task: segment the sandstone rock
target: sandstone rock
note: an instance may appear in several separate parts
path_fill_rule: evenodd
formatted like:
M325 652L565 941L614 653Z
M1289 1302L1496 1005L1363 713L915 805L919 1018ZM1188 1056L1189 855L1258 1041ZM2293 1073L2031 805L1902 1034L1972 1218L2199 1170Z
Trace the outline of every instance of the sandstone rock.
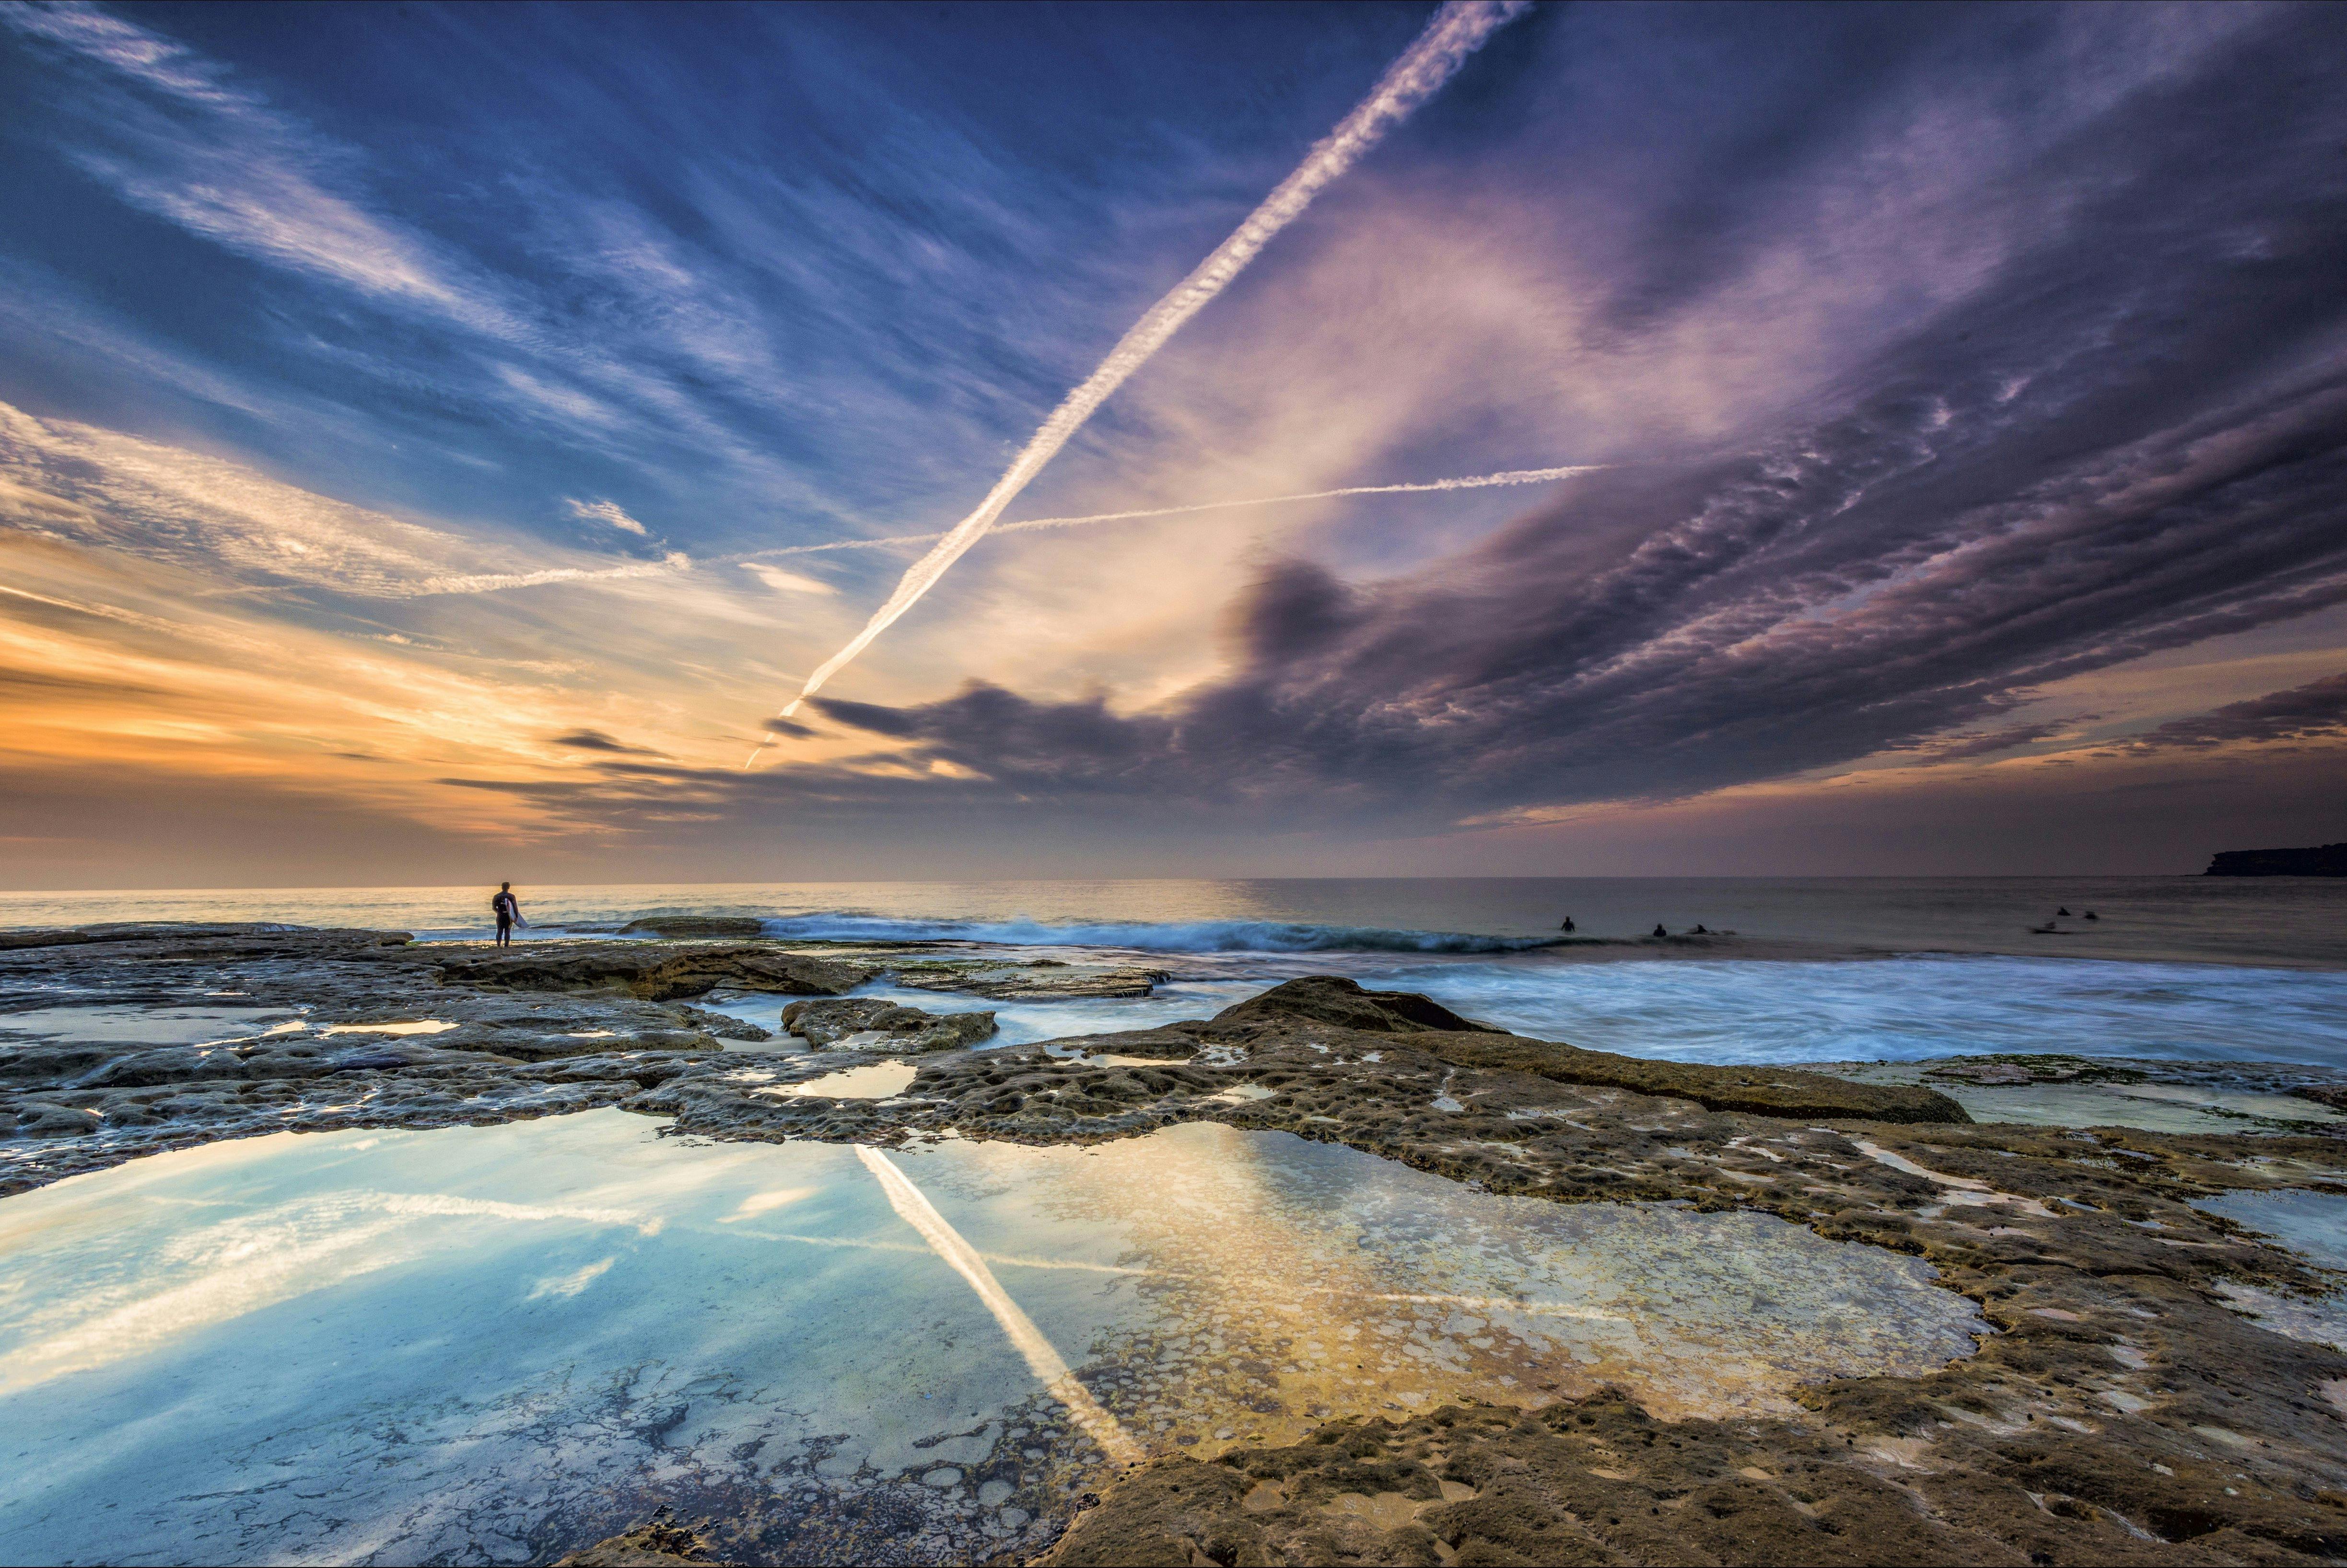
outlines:
M1095 1035L1062 1038L1051 1042L1056 1047L1090 1055L1151 1059L1173 1061L1186 1061L1196 1054L1203 1042L1195 1031L1206 1027L1204 1020L1182 1020L1157 1029L1112 1032Z
M773 1040L772 1031L746 1020L684 1004L677 1009L692 1026L718 1039L756 1043Z
M1463 1018L1421 994L1367 990L1351 979L1330 976L1311 976L1291 980L1222 1011L1211 1021L1217 1030L1309 1020L1362 1031L1404 1033L1435 1031L1505 1033Z
M652 935L667 938L695 939L758 938L765 935L765 922L761 918L745 917L664 916L634 920L617 928L620 935Z
M1732 1111L1799 1120L1863 1119L1899 1122L1969 1122L1970 1117L1956 1102L1927 1089L1858 1083L1819 1073L1758 1067L1718 1067L1628 1057L1515 1036L1461 1019L1421 995L1367 991L1352 981L1334 977L1305 977L1217 1013L1204 1033L1240 1038L1310 1021L1354 1031L1408 1035L1412 1045L1456 1066L1525 1072L1561 1082L1614 1087L1643 1094L1686 1099L1713 1111Z
M1168 971L1134 966L1071 964L1045 959L1011 962L987 960L933 960L900 965L892 972L895 982L910 989L958 992L995 1000L1104 999L1143 998L1152 994L1155 986L1170 978Z
M97 1131L100 1122L99 1114L88 1110L38 1102L26 1102L17 1106L15 1135L37 1138L77 1136Z
M700 1534L673 1522L671 1509L663 1505L644 1523L558 1560L556 1568L664 1568L676 1564L706 1564L709 1561Z
M722 985L742 990L794 995L840 995L870 979L877 971L870 966L833 958L788 954L765 946L668 946L661 943L547 943L451 957L439 964L443 984L485 989L568 991L614 989L651 1000L700 996Z
M835 1047L883 1049L892 1051L926 1051L966 1047L992 1037L998 1030L992 1010L937 1015L876 998L799 1001L787 1005L781 1015L784 1029L817 1050Z

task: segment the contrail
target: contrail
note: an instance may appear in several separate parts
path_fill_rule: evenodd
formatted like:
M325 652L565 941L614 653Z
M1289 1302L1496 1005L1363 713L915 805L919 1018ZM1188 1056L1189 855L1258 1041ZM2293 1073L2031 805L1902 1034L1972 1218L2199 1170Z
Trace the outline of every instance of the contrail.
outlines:
M1440 88L1491 35L1526 8L1530 0L1449 0L1372 91L1210 256L1146 313L1089 378L1062 401L979 505L906 572L893 593L857 635L811 674L781 715L786 718L922 597L960 557L989 531L1005 509L1107 398L1195 313L1222 292L1276 233L1301 214L1317 194Z
M1352 487L1314 492L1226 500L1073 517L1041 518L996 525L990 532L1017 532L1106 522L1176 516L1215 510L1368 495L1448 491L1544 483L1604 468L1612 465L1583 465L1513 471L1414 483ZM770 548L713 559L707 564L733 563L775 557L930 542L946 537L940 533L840 540Z
M1035 1375L1111 1459L1124 1466L1138 1463L1144 1456L1141 1448L1110 1412L1097 1403L1036 1326L1001 1287L985 1262L884 1153L864 1145L856 1146L860 1160L879 1181L893 1207L978 1294Z
M694 559L681 552L671 552L661 561L638 561L603 569L550 569L527 572L446 576L362 590L369 597L404 598L479 594L546 585L650 578L781 557L931 543L947 537L939 531L924 534L854 538L766 548ZM1547 483L1617 465L1575 465L1385 485L1348 487L1320 491L1241 498L1073 517L1037 518L994 525L990 533L1018 532L1368 495L1440 492ZM262 588L222 590L220 596L264 592Z

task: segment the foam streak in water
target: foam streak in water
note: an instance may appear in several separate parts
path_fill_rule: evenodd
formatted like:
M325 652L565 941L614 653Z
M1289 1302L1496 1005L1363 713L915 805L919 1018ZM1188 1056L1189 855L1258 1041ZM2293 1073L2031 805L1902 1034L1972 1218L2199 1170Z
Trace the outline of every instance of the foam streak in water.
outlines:
M1003 511L1107 398L1163 346L1180 327L1221 292L1277 233L1304 211L1317 194L1443 86L1491 34L1527 7L1528 0L1450 0L1371 92L1205 261L1143 315L1087 380L1064 398L980 504L906 572L896 589L856 636L811 674L782 714L786 718L923 596L993 526Z
M1000 1286L983 1259L940 1214L923 1194L882 1152L859 1144L856 1153L881 1184L892 1206L977 1293L1048 1392L1068 1409L1078 1423L1113 1461L1128 1466L1144 1458L1140 1447L1082 1386L1048 1339Z

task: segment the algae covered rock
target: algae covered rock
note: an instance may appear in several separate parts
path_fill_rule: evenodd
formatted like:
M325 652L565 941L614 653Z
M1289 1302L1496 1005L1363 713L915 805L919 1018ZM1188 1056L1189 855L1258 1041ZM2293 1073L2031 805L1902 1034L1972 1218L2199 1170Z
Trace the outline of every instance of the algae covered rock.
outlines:
M928 1051L966 1047L992 1037L998 1030L992 1010L938 1015L876 998L800 1001L787 1005L781 1015L784 1028L815 1049L866 1047L904 1051Z

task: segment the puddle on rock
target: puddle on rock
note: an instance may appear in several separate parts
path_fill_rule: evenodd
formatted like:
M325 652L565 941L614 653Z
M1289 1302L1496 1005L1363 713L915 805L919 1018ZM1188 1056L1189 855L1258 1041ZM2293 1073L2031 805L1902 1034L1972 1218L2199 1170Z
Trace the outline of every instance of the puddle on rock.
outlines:
M2296 1253L2319 1268L2347 1274L2347 1195L2290 1189L2278 1191L2235 1191L2195 1202L2194 1206L2230 1220ZM2285 1336L2347 1350L2347 1280L2335 1274L2336 1286L2312 1296L2288 1296L2228 1280L2218 1283L2228 1305Z
M790 1096L815 1096L843 1099L888 1099L899 1094L913 1082L918 1071L913 1064L893 1058L885 1061L836 1071L794 1083L759 1091L764 1093Z
M1831 1063L1833 1072L1857 1081L1926 1087L1956 1100L1976 1122L2065 1127L2124 1126L2161 1132L2229 1134L2307 1132L2311 1125L2347 1123L2347 1114L2316 1102L2285 1094L2199 1084L2111 1081L2042 1081L2018 1086L1983 1085L1926 1075L1922 1064L1896 1062L1862 1066Z
M261 1031L260 1021L292 1020L296 1009L286 1008L220 1007L208 1008L99 1005L57 1007L0 1014L0 1037L28 1036L46 1042L177 1045L216 1043L250 1038ZM289 1026L282 1024L268 1033L284 1032Z
M461 1026L453 1020L421 1020L366 1024L329 1025L319 1031L324 1035L360 1033L374 1033L404 1037L433 1035L456 1030Z
M1823 1238L1768 1215L1496 1197L1342 1147L1202 1123L1087 1149L944 1141L917 1152L661 1140L641 1118L602 1111L487 1128L261 1137L152 1157L0 1202L0 1250L16 1284L0 1296L0 1424L14 1435L0 1487L0 1561L547 1560L630 1526L665 1501L687 1517L730 1520L712 1548L729 1560L936 1562L1030 1558L1120 1458L1291 1441L1326 1419L1422 1410L1463 1397L1529 1406L1619 1381L1664 1417L1783 1409L1799 1382L1848 1374L1921 1372L1970 1352L1984 1324L1918 1259Z

